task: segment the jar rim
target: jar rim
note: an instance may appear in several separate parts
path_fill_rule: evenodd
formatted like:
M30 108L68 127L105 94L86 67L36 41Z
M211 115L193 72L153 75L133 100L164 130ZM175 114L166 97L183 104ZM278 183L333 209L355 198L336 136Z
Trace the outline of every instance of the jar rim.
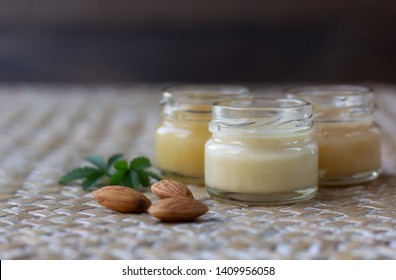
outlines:
M368 87L360 85L337 84L333 85L330 84L326 85L318 85L295 87L289 88L284 91L289 98L300 98L312 103L313 107L319 108L333 108L368 107L372 107L374 102L374 97L373 90Z
M163 97L167 99L176 99L183 102L194 104L206 104L210 105L219 99L228 98L245 95L251 92L250 88L240 85L214 84L186 84L182 85L177 85L166 87L163 91Z
M306 133L310 131L312 127L312 106L309 102L302 99L292 98L272 98L258 96L254 97L226 99L213 103L212 121L210 123L210 131L213 132L237 134L242 133L252 133L266 135L273 133Z
M216 108L230 109L234 110L247 111L255 110L259 111L274 110L286 110L305 107L309 108L311 107L311 103L305 100L296 98L277 98L263 97L251 96L253 97L237 98L230 98L221 100L213 103L213 107ZM248 102L250 101L255 101L255 105L262 105L260 106L246 106L246 103L240 103L243 102Z
M285 89L283 93L289 94L295 96L322 97L347 96L357 96L368 95L373 93L373 89L369 87L364 85L342 84L321 84L319 85L313 85L290 87Z
M318 85L295 87L284 90L288 97L293 98L300 98L312 103L315 122L353 122L360 121L367 118L371 118L376 106L374 98L373 90L369 87L361 85L335 84L330 84L326 85Z

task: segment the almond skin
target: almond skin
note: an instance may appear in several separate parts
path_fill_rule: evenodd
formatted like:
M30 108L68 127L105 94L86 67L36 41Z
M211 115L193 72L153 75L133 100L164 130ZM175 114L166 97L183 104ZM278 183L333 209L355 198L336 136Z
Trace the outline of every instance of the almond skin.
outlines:
M94 197L98 203L108 208L118 212L127 213L139 213L146 212L151 205L151 201L147 197L141 193L133 189L127 187L119 186L106 186L92 192Z
M173 197L184 197L193 198L193 195L191 191L182 183L177 181L169 180L162 180L155 183L151 186L151 191L155 194L161 199Z
M148 213L153 216L164 222L188 222L194 220L208 211L208 207L200 201L194 199L183 197L170 197L172 198L167 198L156 201L148 210Z

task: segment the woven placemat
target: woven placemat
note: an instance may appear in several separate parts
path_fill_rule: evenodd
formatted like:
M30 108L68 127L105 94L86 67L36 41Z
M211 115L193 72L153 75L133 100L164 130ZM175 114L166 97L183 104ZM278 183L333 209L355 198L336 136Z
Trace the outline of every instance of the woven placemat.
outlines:
M372 183L350 187L320 188L318 195L311 201L288 206L264 207L244 207L219 203L209 198L202 187L190 186L195 196L209 205L210 211L193 223L165 224L146 214L120 214L104 208L94 201L91 193L82 191L79 186L59 186L56 182L65 172L81 164L84 156L95 153L107 155L123 151L130 158L140 155L153 156L153 133L159 118L160 87L148 86L119 87L111 86L86 87L78 86L56 86L2 85L0 92L0 259L396 259L396 109L396 89L391 86L375 85L379 105L378 120L384 132L383 143L383 159L384 175ZM151 193L146 193L150 198L154 199Z

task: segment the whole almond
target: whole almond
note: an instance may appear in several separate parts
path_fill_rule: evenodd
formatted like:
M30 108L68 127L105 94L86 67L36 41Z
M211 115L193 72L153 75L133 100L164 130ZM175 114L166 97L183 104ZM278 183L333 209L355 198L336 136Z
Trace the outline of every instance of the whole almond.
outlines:
M93 191L93 195L97 202L106 207L115 211L126 213L139 213L146 212L151 205L151 201L147 197L141 193L133 189L127 187L119 186L107 186L99 189L95 191Z
M208 211L208 207L200 201L194 199L183 197L173 197L159 200L153 203L148 210L148 213L153 216L164 222L186 222L194 220Z
M193 198L193 195L191 191L182 183L177 181L169 180L162 180L155 183L151 186L151 191L155 194L161 199L173 197L184 197Z

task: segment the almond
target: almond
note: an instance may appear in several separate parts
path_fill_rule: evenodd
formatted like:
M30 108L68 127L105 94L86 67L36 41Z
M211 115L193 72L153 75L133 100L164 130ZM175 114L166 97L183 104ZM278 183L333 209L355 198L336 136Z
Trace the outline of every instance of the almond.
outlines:
M194 220L208 211L208 207L200 201L194 199L183 197L174 197L170 198L162 199L157 201L148 209L148 213L162 221L167 222L186 222Z
M107 186L99 189L95 191L93 191L93 195L97 202L106 207L115 211L126 213L139 213L146 212L149 207L151 206L151 202L146 196L139 192L130 188L121 186Z
M169 180L162 180L155 183L151 186L151 191L155 194L161 199L173 197L184 197L193 198L193 195L191 191L182 183L177 181Z

